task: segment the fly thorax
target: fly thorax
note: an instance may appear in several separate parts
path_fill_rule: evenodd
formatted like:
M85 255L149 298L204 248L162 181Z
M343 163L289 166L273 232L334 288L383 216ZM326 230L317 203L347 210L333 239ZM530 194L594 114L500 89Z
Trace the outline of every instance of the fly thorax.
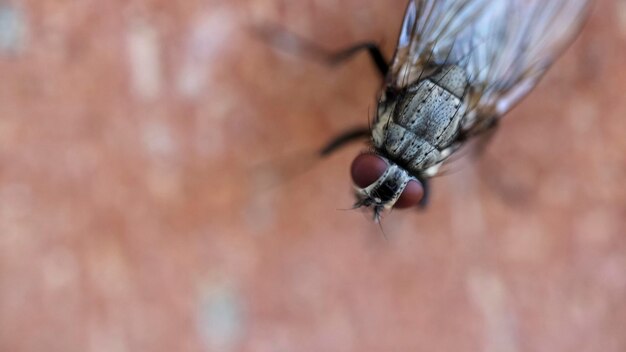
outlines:
M434 75L408 88L406 93L401 98L395 111L394 122L412 132L432 145L439 148L447 146L454 138L458 130L459 124L465 113L466 107L463 101L463 93L466 88L467 82L464 72L455 66L448 69L443 69Z
M453 65L443 66L439 71L428 78L432 82L451 93L451 94L460 99L462 98L468 84L468 78L463 68Z
M434 74L409 87L396 97L396 101L392 104L386 102L384 106L392 106L392 109L382 109L383 115L379 106L379 118L373 130L374 143L376 147L384 150L393 159L408 167L409 171L417 173L443 161L441 151L452 144L459 131L460 124L467 109L462 95L467 86L467 79L463 70L456 66L447 66L442 68Z

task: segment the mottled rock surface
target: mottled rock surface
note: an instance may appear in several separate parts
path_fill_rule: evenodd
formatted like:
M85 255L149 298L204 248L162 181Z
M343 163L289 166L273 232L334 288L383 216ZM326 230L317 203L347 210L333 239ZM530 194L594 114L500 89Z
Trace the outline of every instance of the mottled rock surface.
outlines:
M367 122L380 81L366 56L332 69L269 47L251 35L254 23L279 23L332 49L366 38L381 41L388 56L392 51L406 1L162 1L24 1L0 1L0 351L537 351L626 351L626 68L626 1L599 0L581 37L531 95L508 116L484 157L434 181L434 194L428 212L397 211L384 219L385 240L379 227L358 211L342 211L352 205L348 168L360 147L354 146L308 168L303 156L343 129Z

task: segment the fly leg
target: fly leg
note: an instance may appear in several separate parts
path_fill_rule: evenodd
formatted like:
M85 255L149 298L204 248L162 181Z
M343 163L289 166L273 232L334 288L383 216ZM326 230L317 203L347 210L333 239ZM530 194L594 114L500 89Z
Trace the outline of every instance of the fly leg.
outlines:
M336 51L329 51L309 40L298 36L284 29L274 26L262 26L257 28L257 32L263 40L272 44L286 51L311 57L317 61L330 66L335 66L343 63L355 56L356 54L367 51L373 63L384 80L389 70L389 66L388 62L377 44L373 42L360 42L343 49Z
M361 42L333 53L327 54L327 62L331 65L336 65L342 63L363 51L367 50L372 62L376 67L384 80L389 70L389 65L378 45L372 42Z
M319 156L324 157L328 156L339 149L353 142L367 138L371 137L371 131L369 127L365 126L361 127L357 127L346 131L335 137L327 143L324 147L319 150Z

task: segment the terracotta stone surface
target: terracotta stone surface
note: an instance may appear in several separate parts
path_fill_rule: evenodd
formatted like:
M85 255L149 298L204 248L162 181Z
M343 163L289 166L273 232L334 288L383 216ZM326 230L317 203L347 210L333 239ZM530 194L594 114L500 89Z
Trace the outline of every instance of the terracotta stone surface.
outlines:
M358 57L345 66L332 68L271 48L252 35L255 23L278 23L331 49L369 38L382 43L387 55L392 53L406 1L288 1L284 0L212 1L4 1L0 2L0 351L606 351L626 351L626 48L626 1L599 0L581 37L528 98L508 116L486 154L448 176L435 179L431 206L426 212L396 211L382 221L386 239L367 214L346 209L352 205L348 165L362 146L350 147L323 161L310 164L306 155L341 130L367 122L380 82L367 57Z

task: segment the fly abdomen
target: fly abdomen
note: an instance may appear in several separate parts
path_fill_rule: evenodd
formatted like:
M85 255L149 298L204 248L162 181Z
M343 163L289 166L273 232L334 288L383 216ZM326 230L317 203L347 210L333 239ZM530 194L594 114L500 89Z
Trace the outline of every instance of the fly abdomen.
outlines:
M461 67L453 65L447 65L449 66L444 66L435 74L429 77L428 80L432 82L436 85L446 90L458 99L462 99L468 83L465 71Z
M460 121L464 114L465 108L462 100L466 82L464 73L458 69L443 69L437 74L419 82L414 88L410 88L406 95L400 101L393 120L398 124L435 146L440 147L448 145L456 134Z

